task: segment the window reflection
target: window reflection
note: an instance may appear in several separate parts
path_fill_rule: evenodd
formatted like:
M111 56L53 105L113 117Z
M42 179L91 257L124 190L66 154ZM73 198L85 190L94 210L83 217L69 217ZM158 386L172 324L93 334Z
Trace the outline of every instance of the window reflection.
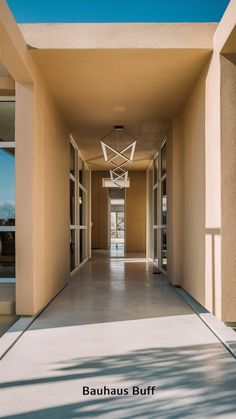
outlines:
M154 161L154 185L157 183L158 179L158 155Z
M11 101L4 100L0 101L0 141L8 142L12 142L15 141L15 101Z
M167 164L166 147L166 142L161 149L161 178L166 172L167 168Z
M165 228L161 229L161 265L162 267L166 272L167 268L167 230L168 229Z
M75 176L76 164L76 151L72 144L70 142L70 173L74 176Z
M0 278L15 278L15 232L8 231L6 232L0 232Z
M74 181L70 179L70 225L74 225L76 224L75 211L75 183Z
M5 226L15 226L15 149L0 149L0 225Z
M86 192L79 188L79 214L80 226L86 226Z
M76 231L75 229L71 229L70 232L70 270L73 271L75 269L76 265Z
M161 202L162 208L161 206L162 218L162 225L166 225L167 221L167 201L166 184L166 179L164 179L161 184L162 197Z

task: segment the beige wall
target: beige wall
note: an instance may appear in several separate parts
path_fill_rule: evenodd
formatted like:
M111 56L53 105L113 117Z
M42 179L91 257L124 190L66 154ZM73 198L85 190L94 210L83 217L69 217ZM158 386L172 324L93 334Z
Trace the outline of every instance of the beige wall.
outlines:
M221 140L221 172L222 188L221 192L222 196L222 253L222 315L225 321L230 322L236 322L236 283L235 279L236 271L236 183L236 93L236 54L228 57L221 56L221 131L222 135Z
M129 171L130 183L130 188L126 188L125 205L125 235L126 251L146 251L146 171ZM102 178L109 177L109 172L105 171L92 171L91 185L92 203L92 248L97 249L108 249L109 245L109 212L108 189L102 187Z
M16 82L16 274L17 278L16 289L16 308L17 314L31 315L41 309L55 294L69 278L69 133L64 123L63 118L53 100L31 57L24 40L5 2L3 0L0 4L0 59Z
M198 301L219 318L226 322L236 322L236 289L235 285L236 257L235 233L236 229L235 219L236 207L235 193L236 175L235 141L236 131L235 115L236 103L236 76L235 55L221 56L215 50L210 62L203 71L186 103L182 112L173 122L173 134L168 146L169 152L169 212L168 216L169 234L169 261L168 274L171 281L182 286Z
M30 84L16 84L16 224L17 238L16 249L17 273L16 296L16 309L18 314L33 314L49 301L69 278L69 133L64 125L63 120L44 84L39 81Z
M175 284L180 285L202 304L205 305L205 86L207 74L207 68L205 68L202 73L189 97L181 114L173 122L173 127L172 134L168 143L168 155L169 159L168 168L168 193L169 197L168 204L168 253L169 259L168 274L171 281Z
M125 211L125 223L126 245L126 251L146 251L146 171L129 171L130 184L130 188L126 188Z
M183 116L173 119L172 132L169 133L167 141L167 196L168 200L167 223L167 258L168 262L167 267L167 271L168 277L172 284L181 286L183 278L183 225L184 221L183 212L184 171L183 158Z
M102 187L102 178L106 178L109 177L109 172L105 171L92 171L91 176L91 189L92 221L92 248L97 249L108 249L109 245L109 225L108 202L108 189Z

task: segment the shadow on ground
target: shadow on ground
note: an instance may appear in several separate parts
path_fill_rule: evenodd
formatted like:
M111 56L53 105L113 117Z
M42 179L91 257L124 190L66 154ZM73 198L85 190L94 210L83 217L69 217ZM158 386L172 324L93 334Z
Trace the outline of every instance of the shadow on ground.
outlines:
M153 348L112 356L73 359L55 366L55 370L50 372L51 376L29 380L6 382L0 385L1 390L8 388L15 388L24 386L27 393L33 385L52 385L47 388L52 391L57 391L58 387L53 389L53 383L68 382L68 393L76 387L78 394L78 401L70 404L64 404L44 409L35 410L25 413L10 415L3 418L11 418L40 419L44 418L57 419L88 418L92 417L111 418L154 418L170 419L175 418L235 418L236 406L236 361L218 344L210 344L187 347L163 348ZM130 388L130 394L133 385L145 387L149 385L156 385L158 390L155 396L144 396L140 397L131 395L118 397L109 395L103 396L82 396L82 386L86 385L91 387L96 386L96 380L100 381L99 387L112 382L109 388Z

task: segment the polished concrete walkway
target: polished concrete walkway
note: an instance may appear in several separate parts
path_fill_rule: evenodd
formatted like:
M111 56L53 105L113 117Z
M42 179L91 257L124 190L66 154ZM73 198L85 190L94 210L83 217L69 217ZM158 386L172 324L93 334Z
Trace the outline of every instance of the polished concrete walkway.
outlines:
M212 333L191 310L162 276L152 274L151 266L140 259L110 259L102 252L97 254L93 261L86 264L65 289L40 316L7 354L0 363L1 390L0 401L0 418L37 418L64 419L98 417L103 418L236 418L236 361L226 350ZM119 396L110 394L100 395L83 395L83 386L99 389L105 386L109 389L127 389L128 395ZM132 395L133 385L146 390L149 385L158 387L153 395Z

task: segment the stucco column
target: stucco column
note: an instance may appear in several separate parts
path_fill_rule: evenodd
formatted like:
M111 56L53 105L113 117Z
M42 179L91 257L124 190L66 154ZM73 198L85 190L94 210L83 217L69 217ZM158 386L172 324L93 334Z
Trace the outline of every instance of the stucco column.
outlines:
M219 54L216 50L213 54L209 67L206 79L205 98L205 194L205 305L207 309L215 314L220 320L222 317L222 312L221 283L222 279L221 264L222 255L221 252L221 143L220 106L220 63Z
M235 146L236 132L236 53L225 57L221 55L221 175L222 179L221 188L221 195L222 199L221 203L222 213L222 317L225 322L232 322L236 323L236 281L235 277L236 273L236 150Z
M183 122L181 117L173 119L172 129L172 133L169 135L167 143L167 192L168 206L167 217L168 233L167 244L168 259L167 270L168 278L173 285L181 285L184 259L183 250L183 201Z
M40 101L32 84L29 83L23 84L16 83L16 275L17 279L16 284L16 314L32 315L38 309L37 298L38 288L43 286L44 270L45 265L44 248L45 243L44 218L44 172L42 150L43 152L43 137L40 133L40 120L42 117L43 109L40 105Z

